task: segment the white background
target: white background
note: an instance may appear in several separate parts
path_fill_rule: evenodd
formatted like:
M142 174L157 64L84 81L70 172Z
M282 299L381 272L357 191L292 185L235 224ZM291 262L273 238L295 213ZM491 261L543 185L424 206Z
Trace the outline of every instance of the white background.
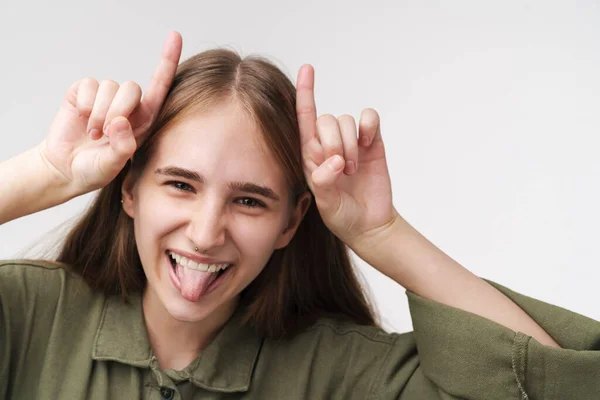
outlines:
M167 32L178 29L184 37L183 59L214 46L226 46L246 54L257 53L273 59L295 82L297 70L305 62L316 68L316 94L319 113L358 115L363 108L374 107L380 112L394 191L394 203L402 215L427 237L474 273L525 293L600 320L599 293L600 158L600 4L596 1L281 1L110 1L0 2L0 93L1 161L41 142L67 88L77 79L88 76L148 83ZM0 226L0 258L10 258L43 238L47 232L81 211L90 200L89 195L52 209ZM360 263L388 329L402 331L412 329L403 288Z

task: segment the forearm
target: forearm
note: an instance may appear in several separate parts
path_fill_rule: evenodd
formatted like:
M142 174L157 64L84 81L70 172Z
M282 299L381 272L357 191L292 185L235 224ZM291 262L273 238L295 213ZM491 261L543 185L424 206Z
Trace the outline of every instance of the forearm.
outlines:
M57 173L53 173L42 157L38 147L35 147L10 159L0 162L0 205L0 225L23 216L63 203L73 197L69 192L66 180L61 180Z
M366 261L407 289L423 297L484 317L515 331L519 331L531 336L542 344L560 347L536 322L506 296L459 264L434 245L399 216L390 229L391 234L370 243L359 254Z

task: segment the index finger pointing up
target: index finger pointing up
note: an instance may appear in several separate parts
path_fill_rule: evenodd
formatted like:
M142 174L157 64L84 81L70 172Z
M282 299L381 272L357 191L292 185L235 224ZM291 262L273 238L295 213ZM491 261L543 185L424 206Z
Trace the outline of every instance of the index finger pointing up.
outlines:
M159 63L155 70L144 97L142 101L146 106L153 117L156 116L170 88L174 78L182 51L182 36L176 31L169 33L164 45Z
M317 118L316 113L316 108L314 96L314 68L310 65L306 64L301 67L298 74L296 100L296 109L301 139L301 143L304 145L312 139L316 137L316 122Z

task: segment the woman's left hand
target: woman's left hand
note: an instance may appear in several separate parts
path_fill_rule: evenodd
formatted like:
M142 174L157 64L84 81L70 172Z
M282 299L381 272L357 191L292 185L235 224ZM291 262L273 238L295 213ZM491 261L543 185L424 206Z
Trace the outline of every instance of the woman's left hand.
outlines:
M317 119L314 95L314 69L309 65L304 65L298 73L296 107L300 132L305 175L310 188L313 193L323 221L332 232L360 256L377 240L388 235L399 216L393 205L390 179L385 156L384 144L381 137L379 114L373 109L365 109L361 114L358 131L353 116L343 115L337 118L329 114L322 115Z

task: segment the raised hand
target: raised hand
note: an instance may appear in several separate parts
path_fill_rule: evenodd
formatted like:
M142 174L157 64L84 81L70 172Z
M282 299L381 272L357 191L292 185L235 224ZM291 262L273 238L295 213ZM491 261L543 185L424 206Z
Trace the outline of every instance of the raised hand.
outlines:
M385 156L384 146L380 131L380 118L374 109L365 109L361 114L358 131L353 116L343 115L337 118L331 115L321 115L318 120L314 97L314 71L311 65L305 65L299 71L297 83L297 113L301 138L305 176L314 195L321 217L329 229L350 247L360 255L364 252L368 242L374 240L390 226L398 216L392 204L391 184Z
M106 80L99 83L94 79L88 78L77 81L69 88L61 106L51 126L48 136L39 147L42 158L50 169L73 189L74 194L82 194L103 187L115 178L135 151L158 113L174 78L182 49L182 39L179 33L173 31L167 37L159 63L143 98L141 88L135 82L126 82L120 85L114 81Z

